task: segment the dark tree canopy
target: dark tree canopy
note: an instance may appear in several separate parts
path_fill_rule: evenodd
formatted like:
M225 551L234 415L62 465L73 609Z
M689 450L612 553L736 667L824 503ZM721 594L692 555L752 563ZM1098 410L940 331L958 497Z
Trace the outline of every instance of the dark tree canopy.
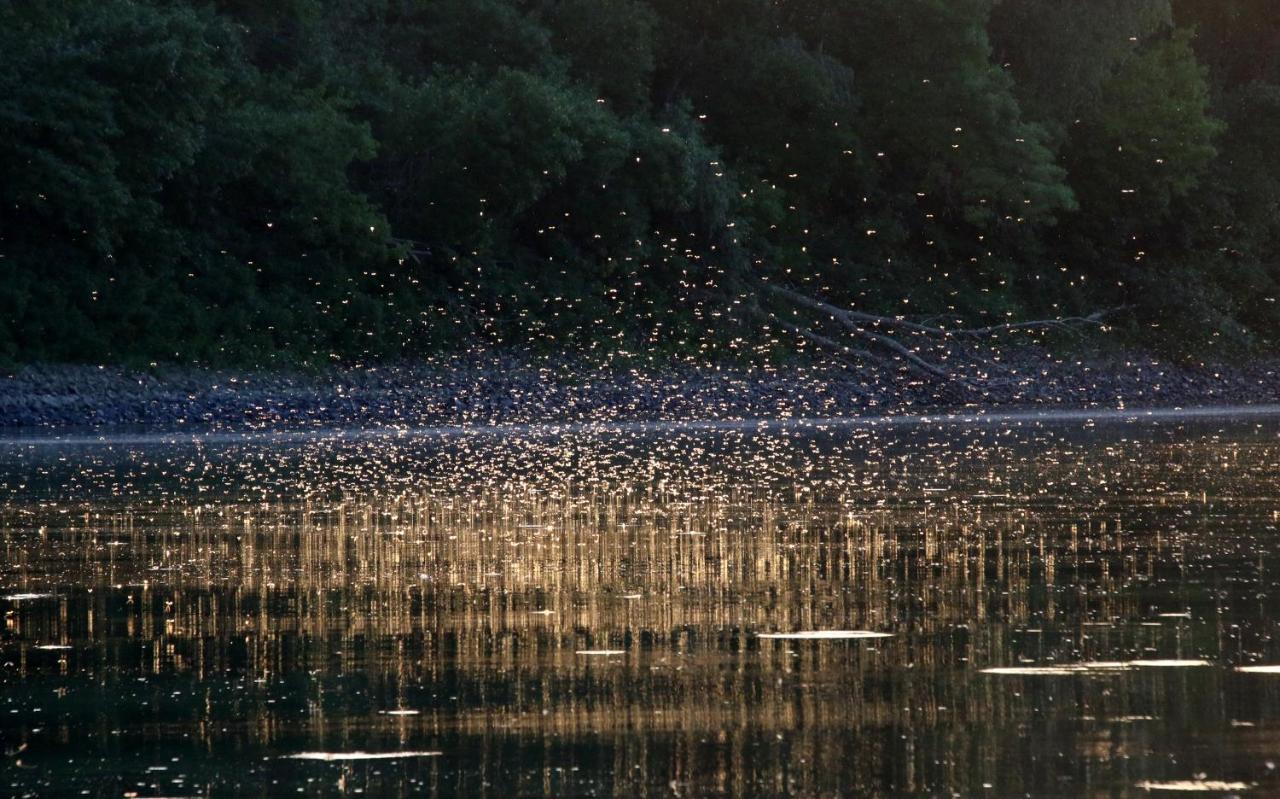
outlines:
M284 1L54 0L0 6L0 360L313 361L422 353L480 340L568 346L700 346L759 333L746 309L768 303L761 281L781 281L872 312L948 313L982 323L1011 314L1068 315L1119 305L1133 308L1128 334L1187 347L1265 347L1280 331L1280 11L1268 0L786 0L296 0Z

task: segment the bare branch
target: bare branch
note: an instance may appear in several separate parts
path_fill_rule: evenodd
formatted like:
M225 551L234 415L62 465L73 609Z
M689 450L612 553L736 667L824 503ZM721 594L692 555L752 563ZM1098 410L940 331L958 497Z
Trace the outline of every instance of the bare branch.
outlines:
M888 332L895 330L912 333L920 344L937 348L943 346L943 341L957 337L978 338L1008 331L1047 329L1077 330L1080 326L1093 325L1104 326L1106 317L1124 308L1113 308L1082 317L1069 317L1008 323L975 328L944 328L903 319L874 315L842 308L787 288L766 285L768 290L784 298L796 306L821 313L857 337L896 356L897 364L866 349L855 348L806 327L769 315L780 326L825 348L885 366L895 367L903 363L908 367L933 379L956 383L976 391L1001 386L1016 385L1017 381L1010 379L994 379L989 376L973 379L957 373L923 356L920 347L911 347ZM1003 371L1003 367L975 353L961 351L962 359L983 364L997 371ZM953 346L947 353L952 356L957 352Z
M978 328L945 328L921 324L903 318L882 316L841 308L794 291L777 286L767 286L769 290L799 305L830 314L839 321L852 323L856 325L866 324L876 326L894 327L919 333L940 336L979 336L1008 331L1054 328L1069 329L1082 325L1104 326L1107 317L1128 309L1124 306L1099 311L1086 317L1065 317L994 325Z
M985 335L997 332L1030 329L1039 329L1055 327L1072 330L1081 325L1095 325L1101 327L1105 326L1107 317L1128 309L1129 306L1119 306L1113 308L1102 310L1084 317L1066 317L1044 320L1030 320L1022 322L996 325L980 328L957 329L950 332L955 335L965 335L976 336Z
M948 335L946 329L923 325L903 319L881 316L840 308L800 293L777 286L769 285L768 289L800 305L830 314L834 317L856 323L891 326L936 335Z
M770 319L780 327L824 347L846 355L871 361L883 366L892 366L891 363L867 350L848 346L828 337L824 336L804 327L789 322L773 315Z
M868 315L843 310L839 308L788 290L772 287L797 303L826 313L853 333L863 338L876 343L898 355L918 370L933 377L948 380L957 380L967 383L963 378L959 378L942 367L925 360L894 338L864 328L859 322L865 322Z

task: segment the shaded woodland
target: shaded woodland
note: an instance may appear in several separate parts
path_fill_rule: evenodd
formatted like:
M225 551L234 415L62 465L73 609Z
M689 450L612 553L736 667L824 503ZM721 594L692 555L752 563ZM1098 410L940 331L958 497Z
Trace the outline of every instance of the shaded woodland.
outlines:
M54 0L0 3L0 361L303 363L347 362L519 343L557 350L724 353L772 350L824 334L798 320L805 300L939 331L987 330L1028 320L1103 319L1129 341L1170 350L1240 358L1274 345L1280 326L1280 10L1266 0L461 0L218 0Z

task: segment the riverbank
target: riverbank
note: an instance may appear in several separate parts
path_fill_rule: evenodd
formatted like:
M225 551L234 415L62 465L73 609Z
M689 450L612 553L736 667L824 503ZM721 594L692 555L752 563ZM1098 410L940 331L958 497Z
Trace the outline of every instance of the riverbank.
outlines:
M945 410L1007 410L1043 408L1186 407L1217 405L1259 405L1280 402L1280 358L1241 365L1184 365L1138 355L1075 361L1030 348L1001 356L999 378L984 383L925 379L912 373L884 374L832 360L757 366L602 366L570 360L497 355L469 356L395 366L335 369L323 374L174 368L143 371L80 366L31 366L0 377L0 428L139 427L156 430L209 429L213 430L298 429L339 426L354 427L769 419L911 413Z

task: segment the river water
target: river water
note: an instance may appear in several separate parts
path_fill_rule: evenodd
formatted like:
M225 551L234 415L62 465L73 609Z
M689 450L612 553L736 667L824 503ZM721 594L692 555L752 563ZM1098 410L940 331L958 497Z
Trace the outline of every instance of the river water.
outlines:
M125 797L334 795L549 796L723 795L1145 796L1178 790L1262 796L1280 793L1280 672L1280 600L1280 416L1229 413L1155 416L1120 413L874 422L378 434L374 435L25 437L0 441L0 747L0 795Z

